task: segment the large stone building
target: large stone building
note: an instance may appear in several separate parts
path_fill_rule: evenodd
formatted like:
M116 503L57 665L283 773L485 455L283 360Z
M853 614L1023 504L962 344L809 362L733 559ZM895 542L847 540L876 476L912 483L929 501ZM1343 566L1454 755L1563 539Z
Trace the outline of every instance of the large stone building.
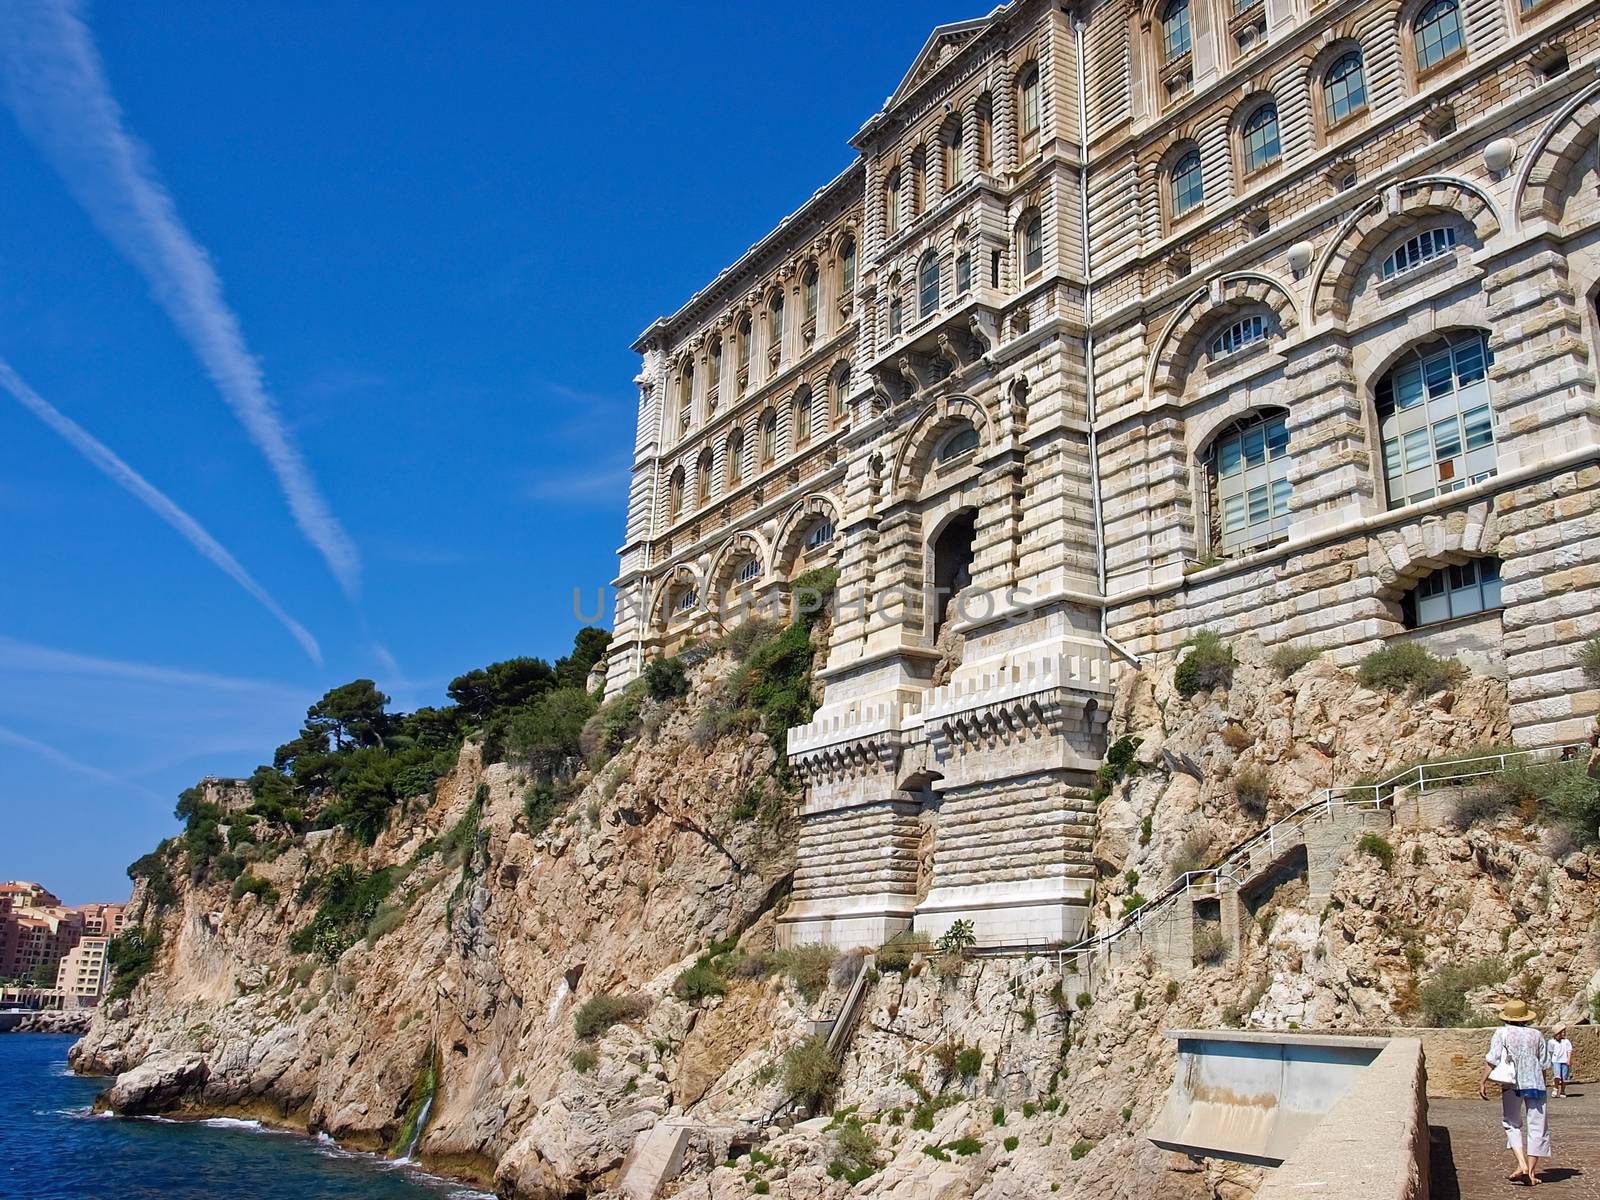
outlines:
M1092 881L1089 773L1102 757L1108 694L1124 664L1171 653L1200 627L1315 648L1347 663L1394 639L1418 638L1508 680L1518 741L1537 745L1584 735L1600 701L1578 665L1578 646L1600 626L1600 410L1594 361L1600 254L1600 4L1575 0L1124 0L1076 5L1014 0L983 18L937 28L887 103L853 138L859 159L674 314L642 334L639 419L609 684L626 683L648 657L717 630L815 564L838 565L841 597L817 720L790 733L788 753L805 786L799 865L783 938L874 945L911 922L933 935L966 917L989 945L1069 940L1082 929Z

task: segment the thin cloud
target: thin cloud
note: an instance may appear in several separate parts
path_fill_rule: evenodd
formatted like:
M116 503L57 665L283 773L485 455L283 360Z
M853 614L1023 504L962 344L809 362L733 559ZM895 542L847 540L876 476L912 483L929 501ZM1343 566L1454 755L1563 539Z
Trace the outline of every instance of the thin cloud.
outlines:
M261 366L247 345L238 318L224 299L222 282L206 249L189 233L146 148L128 132L77 0L9 0L0 6L0 66L6 98L24 132L48 158L96 226L145 277L153 293L274 472L299 529L323 557L345 594L353 600L359 592L361 565L357 549L331 511L267 389Z
M544 504L569 507L613 507L625 496L631 475L631 468L625 464L567 471L546 471L527 478L522 489L523 498Z
M63 768L103 783L131 788L151 798L160 799L158 794L123 777L82 762L54 747L23 735L0 725L0 744L10 745L26 750Z
M129 661L109 659L46 647L0 634L0 671L14 671L23 673L78 676L227 692L280 693L299 696L304 690L281 684Z
M216 539L196 521L93 436L34 392L4 360L0 360L0 386L13 395L20 403L64 439L103 474L131 494L172 527L200 553L230 577L269 611L291 634L315 663L322 664L321 649L308 630L293 619Z

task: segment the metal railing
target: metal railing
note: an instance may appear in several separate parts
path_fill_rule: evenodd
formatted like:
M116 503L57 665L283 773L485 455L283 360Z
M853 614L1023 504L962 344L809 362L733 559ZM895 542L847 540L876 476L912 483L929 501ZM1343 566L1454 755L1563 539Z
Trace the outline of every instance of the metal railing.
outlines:
M1215 866L1184 873L1158 896L1109 930L1061 950L1062 958L1093 953L1145 927L1182 897L1206 899L1221 896L1228 885L1237 889L1281 854L1303 843L1302 831L1307 825L1345 810L1362 808L1378 811L1392 804L1396 791L1413 788L1424 793L1431 787L1455 786L1503 773L1512 766L1545 759L1558 759L1568 751L1586 750L1586 745L1564 744L1555 746L1418 764L1386 780L1368 784L1352 784L1323 789L1314 799L1232 848Z

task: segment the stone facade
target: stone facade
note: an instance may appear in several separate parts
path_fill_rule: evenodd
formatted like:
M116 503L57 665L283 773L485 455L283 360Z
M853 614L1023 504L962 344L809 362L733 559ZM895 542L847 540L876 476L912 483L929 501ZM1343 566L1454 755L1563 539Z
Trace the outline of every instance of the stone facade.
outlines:
M799 870L781 934L789 941L875 944L911 924L935 937L964 917L989 946L1072 940L1083 927L1092 882L1090 782L1117 673L1127 663L1172 653L1200 627L1306 646L1347 664L1390 641L1415 637L1509 683L1516 740L1530 746L1583 736L1600 705L1576 652L1600 626L1600 414L1594 365L1600 273L1600 4L1565 0L1312 4L1302 0L1162 0L1069 6L1014 0L983 18L938 28L889 101L852 139L860 158L680 310L642 335L639 422L608 685L627 683L649 657L724 628L815 564L841 571L822 707L788 742L804 792Z

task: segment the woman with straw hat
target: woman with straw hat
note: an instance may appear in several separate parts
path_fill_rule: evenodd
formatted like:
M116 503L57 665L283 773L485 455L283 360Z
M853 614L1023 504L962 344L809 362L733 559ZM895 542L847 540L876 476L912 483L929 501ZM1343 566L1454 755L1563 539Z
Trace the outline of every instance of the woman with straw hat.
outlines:
M1539 1185L1539 1161L1551 1155L1546 1109L1546 1072L1550 1065L1549 1045L1541 1032L1532 1026L1537 1016L1523 1000L1510 1000L1498 1009L1502 1025L1494 1031L1480 1078L1479 1095L1488 1101L1490 1082L1501 1084L1502 1120L1508 1147L1516 1156L1517 1170L1507 1177L1512 1183Z

